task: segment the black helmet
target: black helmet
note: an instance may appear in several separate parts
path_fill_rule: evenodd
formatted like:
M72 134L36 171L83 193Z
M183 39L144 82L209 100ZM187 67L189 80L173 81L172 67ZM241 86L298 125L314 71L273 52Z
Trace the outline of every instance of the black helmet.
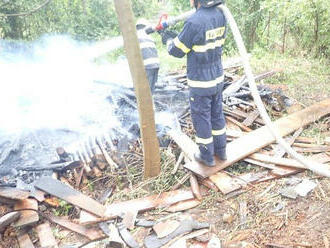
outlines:
M212 7L219 4L223 3L223 0L196 0L198 1L200 2L202 7L206 7L207 8ZM195 2L197 1L195 0Z

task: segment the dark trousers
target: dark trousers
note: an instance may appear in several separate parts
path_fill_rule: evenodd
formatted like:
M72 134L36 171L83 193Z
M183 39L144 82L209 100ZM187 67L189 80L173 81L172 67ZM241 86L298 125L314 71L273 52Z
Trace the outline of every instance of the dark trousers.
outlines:
M155 89L155 85L158 79L158 76L159 68L155 68L151 69L146 69L146 72L149 83L150 89L152 93L153 93Z
M209 96L201 96L193 94L190 94L190 104L192 121L196 132L196 142L199 146L199 149L201 153L201 157L205 160L209 161L213 161L214 154L220 154L222 150L226 148L225 120L222 107L222 90L219 90L216 94Z

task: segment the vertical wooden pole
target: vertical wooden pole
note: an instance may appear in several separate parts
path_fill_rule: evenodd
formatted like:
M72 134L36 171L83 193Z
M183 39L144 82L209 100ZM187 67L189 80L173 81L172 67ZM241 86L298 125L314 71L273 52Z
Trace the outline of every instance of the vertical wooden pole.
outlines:
M147 178L157 176L160 172L160 162L159 145L156 133L154 115L153 105L150 88L148 83L140 49L136 32L135 24L130 0L116 0L114 1L121 31L123 35L124 45L133 81L138 104L140 127L143 145L144 157L144 177Z

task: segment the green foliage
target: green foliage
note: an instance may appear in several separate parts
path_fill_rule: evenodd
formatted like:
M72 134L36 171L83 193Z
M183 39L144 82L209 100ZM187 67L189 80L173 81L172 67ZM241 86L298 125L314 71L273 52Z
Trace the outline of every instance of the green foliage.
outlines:
M242 0L232 0L226 2L239 26L248 50L259 49L277 50L283 53L289 53L293 55L309 55L330 58L330 34L328 30L330 22L330 0L311 0L307 1L297 0L254 0L250 1ZM6 14L29 12L42 4L44 0L2 0L0 4L0 38L11 39L30 40L35 39L46 33L62 33L69 34L78 40L99 40L120 34L113 0L52 0L45 6L32 14L7 17ZM162 13L167 13L171 15L176 15L191 9L189 0L132 0L133 9L136 17L144 17L148 19L154 19L158 17L160 8ZM229 31L224 52L228 54L235 52L236 47ZM179 32L182 28L182 22L172 27Z
M57 216L68 216L70 211L72 210L73 206L69 204L65 201L64 200L60 200L59 203L59 207L58 207L54 210L54 214Z
M28 12L43 4L43 0L10 0L0 4L0 37L7 39L31 40L39 37L45 33L62 33L69 34L79 40L98 40L117 35L119 34L119 27L113 1L109 0L52 0L45 6L39 10L29 15L13 16L5 16L3 15ZM136 16L143 16L147 18L155 14L156 9L156 0L132 0L133 10Z

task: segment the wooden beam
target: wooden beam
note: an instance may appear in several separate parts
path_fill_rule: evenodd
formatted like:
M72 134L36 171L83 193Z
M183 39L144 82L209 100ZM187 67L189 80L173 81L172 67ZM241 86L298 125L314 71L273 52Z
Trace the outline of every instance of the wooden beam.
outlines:
M216 158L216 167L207 167L194 160L190 163L185 164L184 167L192 171L201 176L206 177L210 176L244 158L266 146L276 141L275 139L266 126L265 126L248 133L241 137L233 141L227 145L227 155L228 159L226 161L222 161ZM303 110L294 113L285 117L283 117L273 123L278 132L281 136L285 136L304 126L314 122L320 118L330 113L330 98L315 104ZM197 145L187 136L182 133L179 133L172 130L169 134L186 154L189 158L193 160L193 153L198 150Z
M42 177L36 182L35 187L47 193L57 197L65 201L83 209L98 216L103 217L105 212L106 208L95 200L70 187L67 185L51 177Z
M20 211L21 215L17 222L15 223L14 224L15 227L22 227L24 226L33 224L39 221L39 216L37 212L33 211L26 210L24 211ZM16 203L14 207L15 210L25 209L27 208L31 209L38 210L38 204L37 200L33 199L24 199L26 200L21 200Z
M123 34L124 45L134 85L139 111L140 127L143 145L144 155L144 177L147 178L159 175L160 171L160 160L159 145L156 133L153 106L150 89L147 78L138 41L131 3L129 0L114 0L115 6L118 17L120 28Z

